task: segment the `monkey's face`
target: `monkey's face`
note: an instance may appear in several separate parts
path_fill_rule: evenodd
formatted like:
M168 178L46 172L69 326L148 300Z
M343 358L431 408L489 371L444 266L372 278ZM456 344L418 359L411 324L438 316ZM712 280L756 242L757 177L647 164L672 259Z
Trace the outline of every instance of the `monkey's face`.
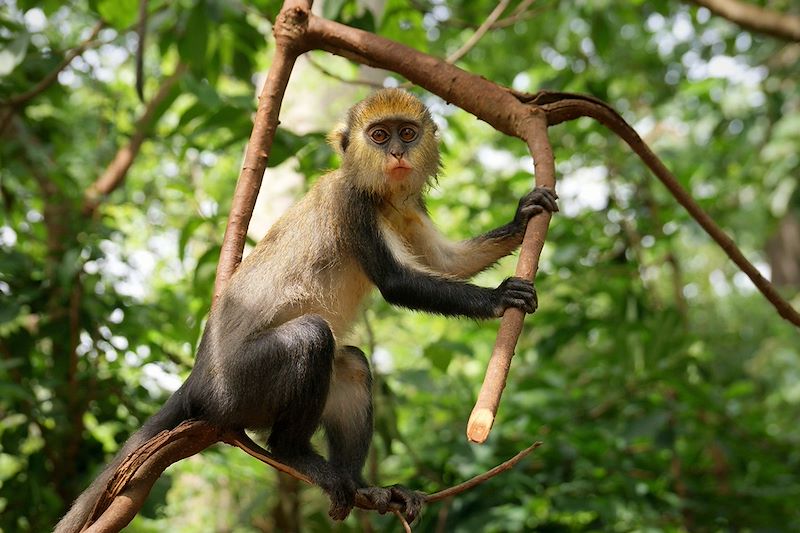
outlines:
M399 119L386 119L369 125L364 132L367 145L372 144L371 148L383 152L379 156L382 160L382 172L389 185L400 184L408 180L414 172L415 166L419 167L421 162L415 157L420 139L421 124L401 118Z
M356 181L358 185L381 195L392 195L396 193L414 193L420 191L439 169L439 157L436 127L424 105L415 97L401 90L390 89L380 91L352 108L346 126L332 136L332 141L343 156L343 168L346 174Z

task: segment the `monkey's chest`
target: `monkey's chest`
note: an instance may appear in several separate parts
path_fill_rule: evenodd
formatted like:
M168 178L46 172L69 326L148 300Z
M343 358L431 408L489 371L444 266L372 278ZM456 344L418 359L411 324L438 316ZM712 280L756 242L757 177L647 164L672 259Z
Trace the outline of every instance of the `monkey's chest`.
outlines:
M424 225L422 216L417 209L412 208L398 209L392 207L381 211L381 215L385 227L407 247L412 249L416 247L417 241Z
M348 334L357 316L362 302L372 288L372 284L363 271L357 261L353 260L342 265L334 271L328 273L319 280L323 285L318 292L319 297L314 299L313 311L318 313L326 319L330 325L336 338L341 340Z

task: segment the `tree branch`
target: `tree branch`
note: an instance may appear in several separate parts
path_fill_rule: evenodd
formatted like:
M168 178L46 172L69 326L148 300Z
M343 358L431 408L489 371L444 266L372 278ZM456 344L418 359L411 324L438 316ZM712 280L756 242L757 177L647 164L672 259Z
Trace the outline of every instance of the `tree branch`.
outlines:
M487 18L461 47L447 57L446 62L452 64L456 62L472 49L480 40L492 27L509 4L511 0L501 0Z
M95 44L95 40L99 33L105 25L104 21L99 21L94 27L90 35L76 47L67 52L64 58L54 70L49 73L33 87L24 93L12 96L6 101L2 103L4 106L15 107L19 107L31 100L47 89L51 84L57 80L59 73L65 69L73 60Z
M503 315L482 386L467 425L467 436L470 441L482 443L487 439L492 426L507 379L515 348L523 327L525 312L517 308L508 308ZM526 133L526 139L535 164L535 186L555 189L555 164L552 150L547 135L547 119L545 113L534 107L531 115L530 126ZM515 276L533 281L544 244L552 214L545 211L530 219L521 246Z
M519 93L521 100L540 107L546 112L549 126L584 116L592 117L623 139L665 186L675 198L739 268L744 272L762 294L775 308L782 317L796 326L800 326L800 314L780 295L775 287L750 262L732 240L694 200L691 196L629 124L609 105L597 99L583 95L542 91L534 95L526 95Z
M535 156L537 183L553 184L553 162L544 130L543 114L548 126L583 116L595 118L625 140L637 155L645 162L676 198L754 282L785 318L800 326L800 317L744 257L734 244L697 205L630 126L607 104L587 96L542 92L532 95L515 92L442 61L387 39L314 16L310 12L310 1L286 0L274 28L278 49L258 105L253 131L234 198L217 274L216 298L240 261L247 228L278 123L278 112L294 62L299 55L313 48L323 49L365 64L394 71L484 120L501 132L526 140ZM145 457L124 462L135 473L110 486L107 511L103 512L99 504L94 513L98 518L89 531L116 531L129 521L141 506L151 486L167 465L193 454L216 442L223 441L241 448L252 456L305 481L306 477L277 461L242 432L220 430L202 422L192 421L156 436ZM532 262L519 268L535 271L549 216L536 217L526 233L526 258ZM536 447L538 442L499 467L450 489L426 496L426 502L437 501L460 493L509 468ZM367 509L373 507L358 493L355 505Z
M311 484L310 478L275 459L270 453L254 442L243 431L223 430L202 421L192 420L182 423L173 430L161 432L129 455L119 466L109 482L104 493L96 504L89 522L82 531L89 533L106 533L119 531L129 523L143 504L154 483L169 465L197 453L219 441L240 448L253 457L266 464L299 480ZM495 467L460 484L429 495L425 495L425 503L432 503L461 494L512 468L542 443L536 442L510 459ZM356 493L356 507L366 510L377 510L371 501L360 491ZM392 503L389 508L393 512L399 512L403 509L399 503Z
M297 37L302 34L310 10L311 2L302 0L287 0L277 18L273 31L276 41L276 51L264 86L260 95L252 132L247 147L244 161L235 191L221 249L216 275L213 302L217 301L225 285L241 261L248 228L265 170L277 126L281 104L296 58L306 49L302 47L302 40Z
M759 6L735 0L690 0L695 4L707 8L713 13L726 19L738 25L747 30L762 33L790 41L800 42L800 16L768 10Z
M154 97L149 101L140 117L135 124L134 132L127 144L119 149L100 177L85 190L83 212L87 215L92 214L100 204L101 199L121 185L140 150L141 146L149 134L154 115L162 103L169 95L175 85L186 71L186 64L179 63L173 74L164 81Z

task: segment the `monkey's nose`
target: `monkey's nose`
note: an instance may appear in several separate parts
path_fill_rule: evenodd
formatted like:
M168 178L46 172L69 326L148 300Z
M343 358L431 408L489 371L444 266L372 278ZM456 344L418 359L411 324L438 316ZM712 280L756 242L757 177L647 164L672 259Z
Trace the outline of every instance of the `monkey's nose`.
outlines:
M397 151L393 150L390 152L392 156L399 160L402 159L403 155L404 155L404 151Z

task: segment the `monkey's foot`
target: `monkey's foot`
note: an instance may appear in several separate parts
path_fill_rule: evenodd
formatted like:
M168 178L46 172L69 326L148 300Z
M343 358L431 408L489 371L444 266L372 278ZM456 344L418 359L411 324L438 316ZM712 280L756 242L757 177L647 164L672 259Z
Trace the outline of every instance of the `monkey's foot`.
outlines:
M328 494L330 499L330 506L328 514L334 520L345 520L354 506L355 502L355 484L348 480L336 483L331 486L323 487Z
M424 503L424 494L420 492L409 489L400 485L394 485L387 487L363 487L358 489L359 492L372 502L379 513L383 514L387 512L392 504L398 504L401 508L403 514L408 522L412 522L419 514Z

